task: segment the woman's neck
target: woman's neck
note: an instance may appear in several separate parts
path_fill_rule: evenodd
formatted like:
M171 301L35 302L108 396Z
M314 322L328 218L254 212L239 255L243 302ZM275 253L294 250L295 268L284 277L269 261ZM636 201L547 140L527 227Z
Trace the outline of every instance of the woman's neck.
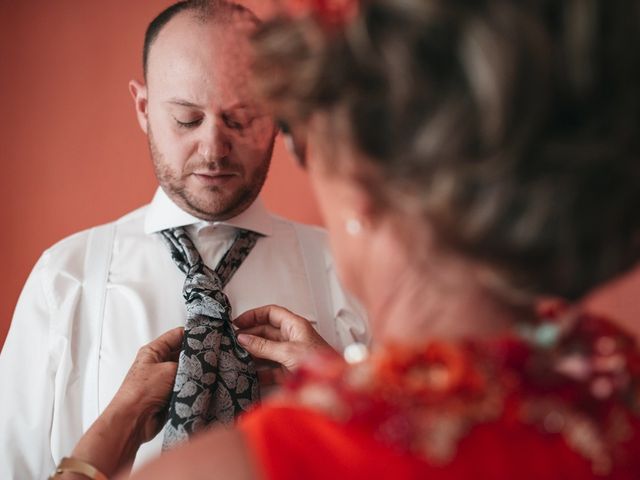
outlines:
M376 343L397 342L412 344L421 343L429 339L457 340L463 338L485 338L506 333L518 321L522 321L527 313L517 310L497 301L477 280L468 268L448 267L446 275L428 272L407 266L397 273L390 288L385 288L371 294L367 304Z

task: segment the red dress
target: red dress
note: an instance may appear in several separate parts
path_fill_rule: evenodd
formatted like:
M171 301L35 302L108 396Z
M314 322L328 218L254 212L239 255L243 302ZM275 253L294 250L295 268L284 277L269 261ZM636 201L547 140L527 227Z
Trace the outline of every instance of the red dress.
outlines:
M239 424L264 479L362 479L383 478L406 479L578 479L595 478L640 479L640 354L633 339L603 319L588 315L562 314L519 329L516 333L496 340L454 343L432 342L414 351L392 346L381 350L364 362L352 365L333 359L319 359L297 372L281 397L247 414Z

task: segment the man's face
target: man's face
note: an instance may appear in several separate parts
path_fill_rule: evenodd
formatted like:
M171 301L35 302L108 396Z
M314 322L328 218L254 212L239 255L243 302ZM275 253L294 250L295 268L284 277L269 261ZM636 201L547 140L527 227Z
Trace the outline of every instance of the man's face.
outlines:
M206 220L223 220L241 213L255 200L265 181L270 162L276 130L272 121L252 97L249 85L251 50L248 38L250 25L241 23L223 24L208 21L203 23L187 11L173 19L164 27L151 47L147 67L147 85L131 85L142 129L147 133L156 174L161 187L176 204L193 215Z

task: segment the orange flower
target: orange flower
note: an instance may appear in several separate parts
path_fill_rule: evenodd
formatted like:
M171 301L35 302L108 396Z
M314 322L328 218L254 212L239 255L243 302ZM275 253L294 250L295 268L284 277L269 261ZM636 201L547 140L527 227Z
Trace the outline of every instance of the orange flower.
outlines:
M450 394L459 393L478 393L484 389L485 383L483 376L473 363L471 354L465 351L463 346L440 342L432 342L422 349L415 351L392 346L387 350L388 354L379 361L377 370L381 381L404 392L409 392L426 400L434 400Z

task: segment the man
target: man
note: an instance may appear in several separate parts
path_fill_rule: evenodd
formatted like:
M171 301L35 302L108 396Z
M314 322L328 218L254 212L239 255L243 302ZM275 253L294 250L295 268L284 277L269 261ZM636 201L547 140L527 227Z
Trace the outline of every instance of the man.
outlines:
M256 244L224 288L234 315L267 304L279 304L310 320L319 333L337 350L366 336L365 325L339 287L321 230L300 225L270 215L257 197L267 175L276 131L274 124L252 97L248 86L251 55L248 37L257 21L247 9L219 2L209 4L179 3L162 12L149 26L144 42L145 83L129 83L140 125L148 137L151 155L160 187L150 205L132 212L113 223L73 235L48 249L37 263L24 288L0 360L0 478L43 478L72 447L113 396L140 347L171 328L184 324L187 315L182 291L186 275L176 266L160 232L183 226L206 265L213 270L233 243L239 229L259 234ZM159 452L162 434L141 449L137 462Z

